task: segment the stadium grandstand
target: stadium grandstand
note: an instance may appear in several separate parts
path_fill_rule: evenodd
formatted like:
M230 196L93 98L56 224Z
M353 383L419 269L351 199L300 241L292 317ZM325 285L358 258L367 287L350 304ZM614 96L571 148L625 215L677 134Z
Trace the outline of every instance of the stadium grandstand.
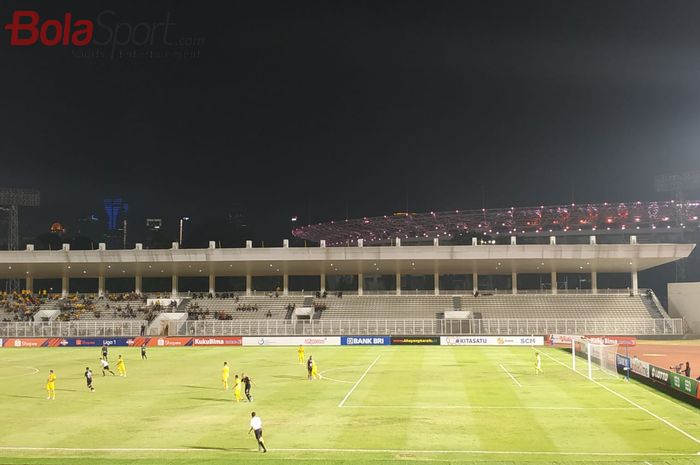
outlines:
M695 247L692 243L638 240L657 231L697 231L700 202L670 202L627 203L401 215L309 226L293 230L294 235L319 242L316 247L291 247L287 239L278 247L254 247L250 240L244 248L217 248L213 241L207 249L182 249L174 242L171 249L144 249L140 243L133 249L108 250L104 244L91 251L72 251L67 243L58 251L35 250L30 244L25 250L0 252L0 278L24 281L21 291L1 295L0 336L139 335L184 335L499 334L601 334L682 335L688 330L686 320L671 317L651 289L639 289L637 273L687 258ZM480 240L476 235L464 244L450 240L464 231L502 235L506 241ZM129 293L110 292L106 284L116 278L134 282ZM146 293L143 281L169 278L170 288ZM208 279L208 290L180 288L185 278ZM77 294L70 284L75 280L89 281L95 289L89 294ZM624 231L623 240L599 242L599 234ZM603 276L621 276L619 287L598 286ZM221 278L238 277L245 286L222 288ZM563 237L574 228L583 241L568 243ZM60 282L60 292L38 288L46 282ZM290 279L305 277L305 288L290 286ZM261 277L280 285L257 286ZM564 277L574 275L580 278L571 286ZM541 235L545 241L530 242L532 235Z
M304 226L293 230L294 236L315 242L325 241L328 246L351 245L361 240L368 244L387 244L399 238L407 242L428 242L435 238L445 240L468 234L478 234L494 236L545 237L552 234L558 235L615 234L622 232L643 233L664 232L697 231L700 226L700 200L679 202L671 201L602 203L598 204L582 204L496 209L464 210L418 213L401 212L391 215L334 221Z

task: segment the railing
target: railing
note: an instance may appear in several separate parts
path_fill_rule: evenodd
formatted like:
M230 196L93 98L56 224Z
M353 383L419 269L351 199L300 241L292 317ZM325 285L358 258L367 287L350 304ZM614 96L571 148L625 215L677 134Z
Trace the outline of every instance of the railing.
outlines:
M481 335L573 334L590 335L683 335L685 328L683 319L593 320L569 319L485 319L439 320L434 319L404 320L373 319L367 320L268 320L206 320L179 322L170 326L169 335L194 336L219 336L228 335L247 336L302 335L464 335L472 334Z
M355 320L266 320L205 320L168 322L167 334L171 336L221 336L226 335L247 336L301 335L518 335L541 334L624 335L682 335L685 331L684 321L680 319L587 320L583 319L480 319L448 320L425 319L409 320L371 319ZM117 336L132 337L140 335L141 325L148 325L146 321L131 320L107 322L55 322L51 323L7 322L0 323L0 337L88 337Z
M652 302L661 315L665 317L665 318L669 318L669 317L668 313L661 302L658 298L656 294L650 289L649 289L645 291L651 298Z
M126 320L122 321L81 321L40 323L30 322L0 322L0 337L83 337L121 336L130 337L140 335L142 325L148 325L148 321L136 320Z
M557 295L630 295L630 288L599 288L595 293L590 289L575 289L557 289ZM241 299L248 297L268 297L276 293L273 291L251 291L250 296L246 295L244 291L226 291L219 294L234 293ZM551 289L517 289L517 295L553 295ZM400 296L435 296L434 290L409 290L403 289ZM439 296L447 297L452 295L473 296L473 290L454 290L440 289ZM315 297L317 290L307 291L289 291L287 296L279 291L279 297ZM512 289L479 289L480 295L513 295ZM363 296L396 296L396 290L363 290ZM209 299L208 293L181 293L176 297L181 298L192 297L196 295L204 295L203 300ZM345 296L358 296L358 290L340 291ZM335 297L339 291L327 291L327 297ZM638 295L645 295L647 288L639 288Z

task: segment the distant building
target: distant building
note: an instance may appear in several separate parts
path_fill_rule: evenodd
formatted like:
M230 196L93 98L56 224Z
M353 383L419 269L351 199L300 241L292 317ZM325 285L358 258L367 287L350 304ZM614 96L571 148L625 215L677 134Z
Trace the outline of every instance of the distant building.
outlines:
M65 229L62 225L62 224L58 222L55 222L51 224L49 231L52 233L61 235L65 233Z
M100 219L94 214L90 214L89 216L77 219L78 229L77 234L81 236L87 237L91 239L96 242L101 241L104 233L102 225Z
M123 222L127 217L129 205L120 198L113 198L109 199L104 199L103 203L107 218L107 231L114 231L122 227Z
M172 242L171 238L168 237L165 231L162 218L147 218L145 222L146 231L145 240L145 248L161 248L168 247Z
M227 214L228 223L236 229L245 230L248 226L247 216L244 208L240 206L235 206L230 208Z
M105 241L109 249L119 249L127 246L126 242L127 227L127 217L129 206L122 198L110 198L102 200L107 218L107 231L105 235Z
M160 218L147 218L146 221L146 227L147 231L151 232L154 231L158 231L162 229L162 219Z

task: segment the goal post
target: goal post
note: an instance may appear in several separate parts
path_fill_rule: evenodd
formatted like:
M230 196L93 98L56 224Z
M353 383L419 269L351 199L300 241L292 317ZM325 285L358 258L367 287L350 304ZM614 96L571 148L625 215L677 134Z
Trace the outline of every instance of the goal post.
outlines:
M618 344L614 343L604 343L588 339L584 337L572 338L571 344L572 354L572 369L576 372L576 358L581 356L586 362L586 373L589 379L606 379L618 377L617 368L617 358Z

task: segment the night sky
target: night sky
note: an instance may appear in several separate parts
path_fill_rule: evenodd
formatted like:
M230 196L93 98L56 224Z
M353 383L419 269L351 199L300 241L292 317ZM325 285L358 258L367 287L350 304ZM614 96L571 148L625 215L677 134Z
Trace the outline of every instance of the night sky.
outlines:
M245 209L258 239L276 242L289 235L289 217L298 214L302 222L410 211L522 206L575 202L654 200L672 196L654 192L653 175L700 169L700 3L657 1L468 1L243 2L179 1L93 2L2 2L0 24L10 23L14 9L35 9L43 19L62 18L65 12L96 21L101 12L112 33L116 24L172 22L165 45L161 26L151 45L127 44L116 48L114 57L110 45L10 47L8 30L0 29L2 108L0 112L0 186L40 188L43 206L22 211L24 235L44 232L54 220L70 224L92 212L103 218L102 198L118 195L130 203L130 221L140 225L146 217L163 217L174 236L177 217L188 214L196 223L224 216L230 208ZM95 30L97 40L106 38L108 28Z

